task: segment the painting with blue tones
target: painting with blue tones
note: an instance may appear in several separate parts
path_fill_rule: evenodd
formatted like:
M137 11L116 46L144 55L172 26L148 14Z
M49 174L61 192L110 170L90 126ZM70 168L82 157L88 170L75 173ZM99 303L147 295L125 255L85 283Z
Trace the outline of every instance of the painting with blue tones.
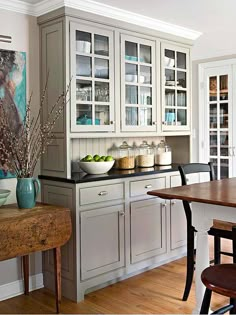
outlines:
M0 98L3 102L4 106L4 109L7 113L9 118L11 130L16 133L21 129L24 119L26 112L26 52L20 52L5 50L0 50ZM2 165L1 160L0 161L0 179L15 177L16 176L8 171L7 165ZM0 109L0 115L1 113L1 107Z

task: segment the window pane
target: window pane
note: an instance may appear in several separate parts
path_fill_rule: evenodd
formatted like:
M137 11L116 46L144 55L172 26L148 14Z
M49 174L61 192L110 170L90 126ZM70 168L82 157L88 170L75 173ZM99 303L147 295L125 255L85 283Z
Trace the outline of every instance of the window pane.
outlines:
M177 86L181 87L186 88L186 72L178 71L177 72Z
M103 59L95 58L95 76L96 78L109 79L109 60Z
M220 134L220 155L223 156L227 156L229 155L228 148L228 131L221 131Z
M138 66L133 64L127 63L125 65L125 78L126 82L128 82L137 83L138 81Z
M169 89L165 89L165 105L168 106L175 106L175 92L176 94L175 90Z
M80 76L91 77L92 75L92 58L90 57L78 55L76 57L76 75Z
M175 72L174 70L166 69L165 70L165 85L168 86L175 86Z
M178 89L177 94L177 106L187 107L185 106L187 106L186 97L186 92L184 91L179 91Z
M82 104L77 104L77 112L76 121L77 125L91 125L93 124L92 119L92 105Z
M227 159L220 159L220 169L221 179L226 178L230 177L229 176L229 160Z
M213 128L217 128L217 104L210 104L210 109L209 122L211 130Z
M139 82L142 83L148 84L152 84L152 68L147 66L140 66L140 78Z
M109 119L110 115L110 106L106 105L96 105L95 108L95 124L98 125L109 125L110 123Z
M148 126L152 125L152 109L150 108L140 108L140 125L143 126Z
M152 88L146 87L140 87L140 104L145 105L151 105L152 103Z
M210 131L210 155L213 156L217 156L217 132L215 131Z
M102 102L109 102L109 83L101 82L95 82L95 101Z
M175 67L175 52L172 50L165 49L165 66L168 67Z
M220 128L228 128L228 103L224 103L222 104L221 102L220 107Z
M76 100L79 101L92 101L92 81L82 80L76 80Z
M151 47L149 46L140 44L140 62L141 62L150 63L148 64L152 63L151 56Z
M217 159L210 159L210 163L211 161L213 163L213 167L216 179L218 179L218 172L217 163Z
M187 111L184 109L178 109L177 112L177 125L179 125L186 126L187 124Z
M220 100L228 100L228 75L223 75L221 76L220 77Z
M132 42L125 41L125 59L128 60L134 61L138 61L137 44Z
M99 55L108 56L109 54L109 38L106 36L104 36L96 34L94 36L94 53Z
M126 125L129 126L134 126L138 125L138 111L137 107L126 107Z
M76 51L82 53L91 53L91 34L86 32L78 31L76 31Z
M165 112L165 123L168 125L175 125L176 119L175 109L166 109Z
M186 68L186 54L181 52L177 52L177 68L187 69Z
M138 104L138 90L137 86L126 85L126 104Z
M217 78L216 76L214 77L210 77L209 80L209 94L210 92L209 99L211 101L216 101L217 99Z

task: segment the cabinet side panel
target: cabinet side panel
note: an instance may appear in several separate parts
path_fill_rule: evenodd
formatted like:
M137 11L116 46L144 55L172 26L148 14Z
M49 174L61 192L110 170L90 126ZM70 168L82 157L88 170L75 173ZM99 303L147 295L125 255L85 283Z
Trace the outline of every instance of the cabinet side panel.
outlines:
M74 266L75 266L74 240L74 231L73 231L73 235L69 241L62 247L62 294L68 298L75 299L76 292L75 287L75 279L76 279ZM73 189L71 188L60 187L48 185L43 185L43 202L50 204L58 205L70 208L72 211L73 207ZM54 266L53 251L46 251L44 254L43 264L44 274L44 281L45 287L52 289L54 288L54 280L53 282L54 274ZM72 222L73 230L75 229L75 219L72 212Z
M47 89L45 95L41 120L45 123L50 115L56 116L51 113L53 107L57 100L59 95L64 91L64 59L63 30L63 21L59 20L51 24L45 25L41 27L41 97L43 97L43 91L47 81ZM53 131L55 138L53 142L49 145L48 145L45 153L42 159L42 173L46 175L58 176L62 177L66 176L66 166L67 156L65 142L65 108L55 124Z

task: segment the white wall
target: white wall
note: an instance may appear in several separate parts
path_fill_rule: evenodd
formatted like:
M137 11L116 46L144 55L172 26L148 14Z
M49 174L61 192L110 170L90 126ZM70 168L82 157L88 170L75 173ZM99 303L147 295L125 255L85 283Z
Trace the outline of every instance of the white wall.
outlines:
M39 102L39 31L36 18L34 17L3 10L1 8L0 13L0 34L12 36L12 43L4 43L0 42L0 49L4 49L22 51L26 52L27 65L27 95L33 90L33 111L37 110ZM19 259L12 259L0 263L0 285L15 281L21 278L21 265ZM0 188L6 188L11 190L11 195L9 196L8 203L16 202L15 195L16 179L11 179L5 180L5 179L0 181ZM41 253L38 253L31 258L31 274L40 273L42 270Z

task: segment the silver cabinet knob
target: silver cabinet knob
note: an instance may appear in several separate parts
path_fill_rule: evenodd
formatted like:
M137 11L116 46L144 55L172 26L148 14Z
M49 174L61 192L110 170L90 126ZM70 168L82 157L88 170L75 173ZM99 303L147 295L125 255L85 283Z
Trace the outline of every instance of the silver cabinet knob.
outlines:
M98 193L99 196L103 196L108 194L108 192L106 191L102 191Z
M125 212L123 211L121 211L120 214L120 216L125 216Z
M152 188L152 185L150 184L148 185L146 185L145 188L148 189Z
M171 201L171 205L175 205L176 203L176 201Z
M167 204L166 203L162 203L162 207L165 208L167 207Z

